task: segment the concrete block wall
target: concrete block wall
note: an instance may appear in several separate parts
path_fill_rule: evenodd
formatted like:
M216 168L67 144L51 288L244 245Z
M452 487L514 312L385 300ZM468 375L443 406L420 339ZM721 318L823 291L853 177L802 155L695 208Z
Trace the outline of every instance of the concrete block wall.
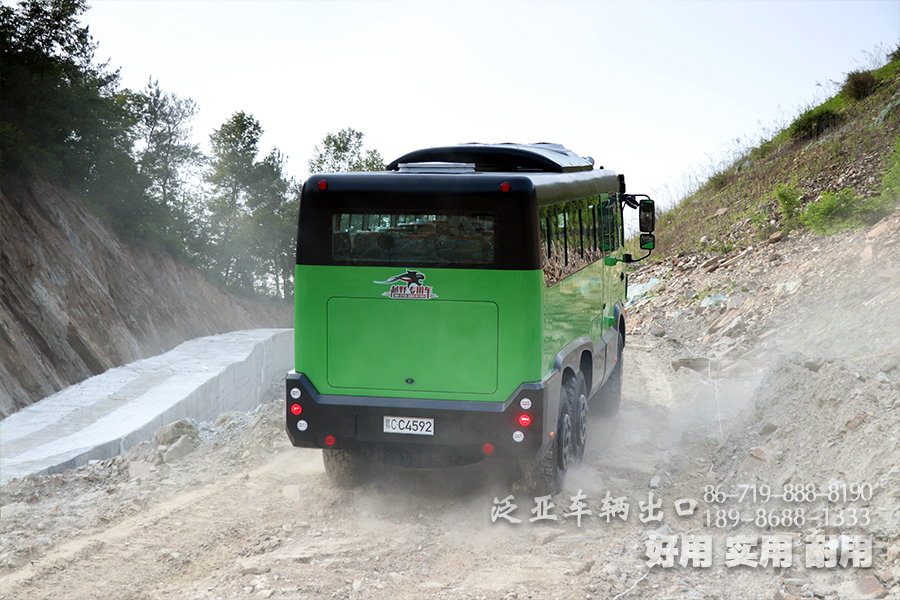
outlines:
M166 353L116 368L65 389L0 421L0 484L31 473L53 473L117 455L152 437L159 428L182 418L210 422L226 411L249 411L260 403L293 366L293 330L264 329L241 331L191 340Z

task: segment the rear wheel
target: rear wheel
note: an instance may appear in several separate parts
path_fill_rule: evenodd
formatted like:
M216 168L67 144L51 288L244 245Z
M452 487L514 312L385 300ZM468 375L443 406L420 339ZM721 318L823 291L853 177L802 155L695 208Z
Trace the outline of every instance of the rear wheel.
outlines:
M554 495L562 491L567 471L583 454L583 442L586 437L586 430L581 431L577 416L577 408L585 394L585 384L583 376L579 373L564 384L560 400L560 412L556 432L547 452L537 464L529 463L531 470L529 483L537 495ZM586 417L586 398L582 414ZM582 446L579 451L579 438Z
M326 472L330 480L336 487L349 488L355 487L363 483L368 472L368 462L365 457L356 452L339 449L322 449L323 459Z
M575 460L580 461L583 457L585 449L587 435L588 403L586 382L582 373L580 371L574 378L570 379L567 385L566 395L572 403L574 409L573 413L574 417L573 424L573 452Z

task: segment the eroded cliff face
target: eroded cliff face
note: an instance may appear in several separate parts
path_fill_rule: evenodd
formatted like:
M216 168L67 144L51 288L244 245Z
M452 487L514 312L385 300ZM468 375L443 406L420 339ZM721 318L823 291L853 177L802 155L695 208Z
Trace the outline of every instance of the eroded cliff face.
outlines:
M234 297L207 281L197 270L161 252L132 245L120 239L71 194L52 183L36 181L24 186L4 186L0 192L0 418L60 389L116 366L166 351L190 338L241 329L292 326L292 310L286 303L258 303Z

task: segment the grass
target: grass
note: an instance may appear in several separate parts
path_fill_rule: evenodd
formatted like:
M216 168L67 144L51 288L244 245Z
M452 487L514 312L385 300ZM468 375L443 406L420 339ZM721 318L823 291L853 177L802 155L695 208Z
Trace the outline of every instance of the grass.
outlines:
M808 205L799 218L804 225L819 234L828 235L848 229L854 229L864 225L859 208L852 190L846 189L837 192L829 191L825 193L815 202Z
M801 203L802 193L793 186L787 185L779 185L775 191L775 195L782 214L782 221L786 230L795 229L800 222Z
M880 194L883 198L883 201L888 203L892 200L896 203L900 197L900 139L898 139L894 148L894 153L888 165L880 187Z
M842 123L844 119L841 109L844 103L843 98L836 96L825 103L808 109L801 114L788 128L788 134L794 141L805 141L814 139L833 128Z
M900 142L899 140L889 161L877 195L867 199L858 199L852 189L846 188L839 191L826 191L819 199L809 204L795 216L801 223L818 234L829 235L848 229L852 229L875 223L888 214L900 203Z
M841 91L841 94L853 100L861 100L872 94L877 84L873 71L854 71L848 74Z
M657 257L674 255L682 251L694 252L700 249L699 239L705 235L709 241L704 250L721 253L731 252L737 245L753 243L781 229L809 229L818 233L827 234L874 222L896 207L900 198L900 59L899 47L890 63L876 70L849 74L841 92L817 106L808 108L784 129L737 158L731 166L718 169L694 192L657 218ZM874 196L870 197L871 184L861 182L858 190L848 180L859 160L870 164L880 180Z

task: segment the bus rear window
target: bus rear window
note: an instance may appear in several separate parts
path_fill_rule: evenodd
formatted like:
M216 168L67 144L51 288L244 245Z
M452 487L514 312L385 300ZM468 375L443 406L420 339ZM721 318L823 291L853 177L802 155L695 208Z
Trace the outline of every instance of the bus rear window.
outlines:
M489 265L494 262L496 228L493 216L475 214L335 213L333 217L332 238L332 257L335 261L354 263L379 263Z

